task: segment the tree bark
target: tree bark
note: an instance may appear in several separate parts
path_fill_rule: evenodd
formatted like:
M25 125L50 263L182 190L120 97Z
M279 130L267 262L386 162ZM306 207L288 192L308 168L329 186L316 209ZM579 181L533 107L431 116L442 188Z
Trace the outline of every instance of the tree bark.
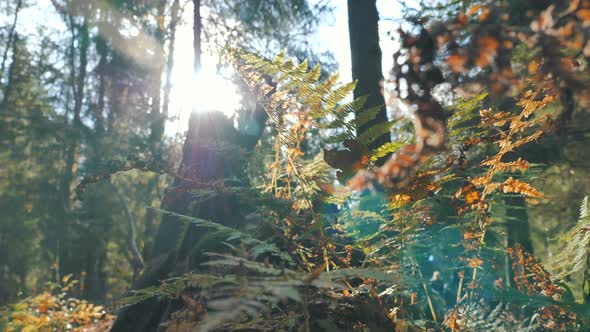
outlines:
M80 46L78 63L78 73L76 73L75 54L75 50L71 48L70 64L72 76L74 95L73 118L71 131L72 133L66 155L66 168L62 183L62 190L65 209L69 209L70 203L70 186L74 178L75 156L79 143L81 132L81 112L83 104L84 92L84 85L86 77L87 55L89 44L89 34L85 21L78 29ZM72 26L72 38L75 38L74 33L76 27ZM69 21L74 25L73 18Z
M95 113L95 128L98 138L104 133L105 129L105 103L106 81L107 54L107 46L105 41L99 36L96 42L96 46L97 52L99 56L99 60L97 70L99 76L98 81L98 96L97 105Z
M363 96L368 97L363 109L381 106L381 109L374 119L370 121L366 124L357 128L357 136L359 136L370 128L376 124L386 122L387 116L384 97L382 93L381 84L383 79L382 64L382 55L379 43L378 20L379 20L378 13L376 6L376 0L348 0L348 17L353 79L358 81L354 93L355 98ZM386 143L391 141L390 134L384 134L377 139L368 147L374 149Z
M162 138L164 133L166 117L161 113L162 105L162 75L164 67L164 26L159 23L155 33L155 38L157 42L154 56L154 60L156 63L153 70L153 79L151 83L151 104L150 119L151 123L150 128L150 146L152 154L152 158L159 159L162 157ZM160 18L164 17L166 4L166 1L160 1L157 8L157 17Z
M61 178L60 187L61 195L62 213L59 224L62 229L57 234L59 243L57 244L56 251L61 266L59 268L62 275L70 273L76 273L77 278L80 268L73 256L75 253L70 250L70 240L68 237L70 233L71 205L71 186L74 180L77 161L76 160L76 154L79 148L82 130L81 113L83 104L84 92L84 87L87 71L86 67L88 58L89 36L88 29L84 21L79 27L74 21L74 17L69 17L71 31L73 40L77 38L79 43L78 66L76 71L75 48L73 42L70 51L71 53L69 58L74 99L73 112L73 118L71 126L68 130L70 134L66 136L65 148L65 168Z
M171 79L172 71L174 67L174 60L175 44L176 30L177 22L179 18L179 0L174 0L171 10L171 19L169 28L170 32L169 45L166 66L166 81L164 91L164 95L162 109L162 113L163 117L168 117L168 112L169 104L172 85Z
M202 19L200 9L201 11L201 0L193 0L193 38L194 60L194 73L196 78L201 71L202 43L201 37L202 33Z
M178 170L179 176L168 190L162 202L162 209L168 211L215 222L229 226L240 224L244 219L240 212L236 196L232 193L220 193L208 200L196 202L192 193L194 189L206 188L212 183L222 183L224 178L241 175L244 166L226 151L221 151L215 146L239 145L244 141L234 128L232 121L217 111L207 113L195 113L191 116L187 137L184 145L182 162ZM175 216L164 214L154 245L153 253L142 276L135 282L132 288L137 289L159 285L160 281L190 271L199 270L207 257L201 253L205 251L220 251L225 250L219 239L213 239L206 228L195 225L187 225ZM119 314L112 331L157 331L161 323L167 320L170 313L179 307L178 300L158 299L154 298L123 309Z

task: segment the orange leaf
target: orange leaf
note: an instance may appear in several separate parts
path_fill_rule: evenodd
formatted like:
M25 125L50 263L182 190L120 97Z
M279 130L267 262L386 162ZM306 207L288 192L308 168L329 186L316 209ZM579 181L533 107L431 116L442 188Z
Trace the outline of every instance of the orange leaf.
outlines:
M391 206L397 207L401 207L411 202L413 197L407 194L401 193L400 194L396 194L391 197Z
M488 8L484 8L482 11L482 12L479 17L479 20L482 22L488 19L490 15L490 10Z
M570 13L574 11L578 8L579 2L579 0L571 0L567 12L571 12Z
M475 269L483 264L483 261L480 259L476 257L472 258L468 258L467 261L468 261L467 265L470 267Z
M461 13L455 18L456 23L462 26L466 25L468 22L468 16Z
M590 21L590 9L581 9L576 12L576 16L582 20L585 21Z
M531 61L528 65L528 70L529 74L534 74L538 72L539 66L539 62L537 61Z
M494 50L494 51L498 48L499 44L498 40L494 38L490 37L482 37L478 40L478 44L482 47L490 50Z
M481 233L477 232L468 232L470 231L463 233L463 238L466 240L478 238L481 236Z
M474 183L469 182L461 188L454 194L454 198L456 199L460 198L463 194L471 190L474 190L475 188L476 187L472 184Z
M465 196L465 200L466 204L473 204L479 200L480 196L479 197L479 192L475 190L468 192Z
M462 55L454 54L447 58L447 63L453 72L463 72L465 69L464 65L467 63L467 57Z
M480 52L475 62L477 66L481 67L485 67L489 63L492 61L496 54L499 46L499 41L494 38L490 37L482 37L478 39L478 44L480 48Z
M449 35L447 34L443 34L445 35L441 35L437 36L437 42L439 46L440 47L441 47L445 44L451 40Z
M502 183L500 187L504 193L516 193L535 198L548 198L544 194L529 184L525 182L518 180L514 179L510 177L503 183Z
M574 30L574 26L573 22L570 22L564 26L560 28L559 28L558 32L560 36L566 38L566 37L570 37L573 34Z
M473 15L476 12L481 8L481 5L477 5L477 4L473 6L468 10L469 11L465 14L468 16L469 16Z

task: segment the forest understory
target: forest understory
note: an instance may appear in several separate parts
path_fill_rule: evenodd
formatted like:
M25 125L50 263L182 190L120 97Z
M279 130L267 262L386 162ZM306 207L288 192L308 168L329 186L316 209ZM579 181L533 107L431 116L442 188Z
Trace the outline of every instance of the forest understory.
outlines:
M376 0L149 0L11 0L0 4L0 327L4 331L364 331L589 331L590 327L590 175L587 110L590 105L590 0L482 0L400 1Z

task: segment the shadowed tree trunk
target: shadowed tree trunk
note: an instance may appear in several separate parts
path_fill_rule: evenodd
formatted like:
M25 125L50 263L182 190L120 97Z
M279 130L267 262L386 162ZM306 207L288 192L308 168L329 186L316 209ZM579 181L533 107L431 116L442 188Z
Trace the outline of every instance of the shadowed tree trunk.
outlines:
M162 75L165 65L164 47L165 39L165 32L163 24L159 24L153 36L158 44L155 46L153 60L155 63L151 71L152 78L150 88L151 88L150 131L150 141L149 145L154 159L162 159L162 139L164 134L166 118L162 111ZM157 17L164 17L166 6L166 0L160 0L157 7Z
M18 21L18 17L20 10L22 7L22 0L18 0L16 5L13 22L10 29L6 45L3 53L2 60L0 67L0 75L1 75L4 75L5 68L9 50L12 46L13 42L15 39L16 26ZM0 82L3 77L0 76Z
M372 120L355 129L358 137L377 124L388 122L384 98L382 93L381 84L383 79L382 64L382 55L379 40L378 23L379 19L375 0L348 0L348 20L352 68L352 78L358 82L354 90L354 98L365 96L367 97L363 110L380 106L380 110ZM381 210L386 201L384 195L363 194L360 203L360 209L377 212ZM368 147L373 150L391 141L390 133L386 133L373 140ZM371 225L364 231L371 232L376 231L376 225ZM383 164L388 158L384 157L377 161L377 164Z
M68 15L72 38L72 43L70 47L69 62L74 103L72 110L73 118L64 142L64 151L65 167L60 180L61 201L59 221L56 228L56 242L55 247L56 257L59 264L57 269L60 277L71 273L82 280L81 275L84 268L80 266L76 251L73 247L71 236L73 221L71 201L71 188L76 176L79 161L77 157L82 142L82 124L81 119L85 90L85 83L87 72L88 51L90 40L88 28L85 21L79 24L75 23L74 17ZM76 50L78 50L78 61L76 61ZM74 45L76 39L79 46Z
M169 42L167 58L166 65L166 81L164 89L164 95L162 109L162 116L166 118L168 116L168 112L170 99L170 95L172 87L172 83L171 79L172 71L174 67L174 55L175 51L176 31L177 25L179 18L179 11L180 7L179 0L174 0L171 9L171 19L169 27Z
M385 101L382 93L381 84L383 79L382 64L382 55L379 43L378 23L379 19L376 4L376 0L348 0L348 17L352 67L352 75L353 79L358 81L354 93L354 97L368 96L364 109L381 106L381 111L377 114L375 118L364 125L357 128L357 135L360 135L375 124L382 123L387 121L387 115L385 105ZM390 141L391 139L389 134L384 134L377 139L371 144L370 148L374 149Z
M196 200L194 190L211 188L211 184L221 185L226 177L243 178L244 165L231 150L245 141L243 136L235 130L230 119L217 111L207 113L193 113L189 123L189 128L183 150L183 157L178 172L179 176L167 191L162 203L162 209L168 211L203 219L234 227L244 222L244 216L240 212L239 204L236 194L223 192L207 200ZM208 229L194 224L188 225L171 214L164 214L154 245L153 254L145 271L132 286L134 290L156 285L162 280L188 272L198 270L203 262L207 259L203 252L224 250L224 246L221 240L208 233ZM180 307L180 301L154 298L123 309L120 313L112 331L156 331L162 322L166 321L171 313Z

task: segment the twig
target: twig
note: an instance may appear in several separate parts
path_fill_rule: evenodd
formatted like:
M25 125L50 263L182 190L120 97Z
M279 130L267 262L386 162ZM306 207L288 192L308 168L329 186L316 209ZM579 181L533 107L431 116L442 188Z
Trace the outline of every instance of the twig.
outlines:
M424 283L424 278L422 273L420 267L416 265L417 266L417 270L419 274L421 281L422 279L422 284L424 289L427 300L434 322L437 322L437 318L436 315L431 298L429 295L428 289L425 282Z
M457 311L459 306L464 300L468 298L467 293L465 293L463 297L457 301L456 305L455 305L451 311L441 323L441 327L445 325L445 324L452 315Z
M135 259L139 265L140 269L145 267L145 262L139 249L137 245L136 238L135 220L130 210L125 198L120 193L118 189L111 183L112 188L113 187L114 191L121 203L128 221L129 229L129 239L131 250Z

